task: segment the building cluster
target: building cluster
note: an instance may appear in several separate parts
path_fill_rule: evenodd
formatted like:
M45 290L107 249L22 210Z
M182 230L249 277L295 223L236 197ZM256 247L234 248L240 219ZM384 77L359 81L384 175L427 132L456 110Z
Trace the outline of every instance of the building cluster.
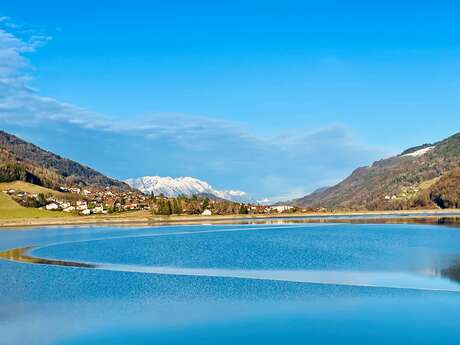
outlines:
M141 210L148 210L155 214L201 214L207 216L217 214L221 215L238 213L243 214L271 214L297 212L297 208L287 205L277 205L273 206L254 204L245 205L230 202L196 198L170 198L162 196L153 197L134 191L124 191L112 189L95 189L71 187L60 187L60 192L44 194L40 193L33 193L12 189L3 191L24 207L32 207L44 209L51 211L60 211L85 215Z
M268 206L270 205L249 205L248 208L249 213L254 214L267 214L280 213L295 212L296 208L292 206L288 205Z
M30 193L23 191L12 189L2 191L6 194L10 196L21 205L28 207L35 207L53 211L61 211L69 213L77 213L82 215L103 214L122 211L145 210L150 210L149 198L141 193L130 191L122 191L106 189L98 190L60 187L61 193L50 194L36 193Z

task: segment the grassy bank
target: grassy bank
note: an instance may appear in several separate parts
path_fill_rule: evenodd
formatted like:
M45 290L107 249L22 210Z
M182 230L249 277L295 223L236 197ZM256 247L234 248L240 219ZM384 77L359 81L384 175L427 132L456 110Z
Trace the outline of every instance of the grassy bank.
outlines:
M37 209L35 208L27 208L23 207L18 204L8 196L0 192L0 220L17 220L21 221L29 219L52 218L69 218L70 216L61 212L55 212Z
M35 193L37 194L41 193L45 195L52 195L57 198L64 199L68 198L69 194L64 193L50 189L40 186L28 183L21 181L13 181L15 182L0 183L0 191L13 189L19 191L26 192L31 194Z

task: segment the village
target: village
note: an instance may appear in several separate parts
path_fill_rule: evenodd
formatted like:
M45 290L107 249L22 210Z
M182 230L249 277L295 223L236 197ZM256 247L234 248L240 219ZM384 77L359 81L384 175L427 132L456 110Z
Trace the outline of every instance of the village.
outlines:
M68 213L74 213L86 216L93 214L104 214L118 212L138 210L150 210L149 198L141 193L134 191L124 191L112 190L108 188L100 190L96 189L84 189L76 187L61 187L58 193L32 193L14 189L4 190L3 192L11 197L22 206L39 208L51 211L60 211Z
M293 206L283 205L274 206L254 204L240 204L224 200L217 200L193 196L189 197L181 196L176 198L166 197L162 195L157 196L147 195L135 190L125 191L107 188L103 189L96 189L61 186L58 192L41 193L24 191L16 189L3 190L3 193L9 196L22 206L42 209L50 211L57 211L84 216L95 214L106 214L120 212L138 211L142 210L149 211L153 214L165 215L174 214L200 214L206 216L232 214L263 214L292 213L300 211Z

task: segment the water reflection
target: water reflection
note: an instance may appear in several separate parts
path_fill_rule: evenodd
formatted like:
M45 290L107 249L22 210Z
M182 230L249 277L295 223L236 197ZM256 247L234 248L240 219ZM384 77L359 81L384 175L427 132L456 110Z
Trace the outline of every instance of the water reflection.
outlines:
M457 282L460 282L460 262L457 262L457 263L445 269L441 270L441 275L450 279Z
M419 216L410 215L403 217L400 215L390 215L386 216L378 215L368 215L364 216L320 216L310 217L288 218L251 219L234 221L223 221L218 223L225 224L260 225L275 225L294 224L329 223L338 223L367 224L417 224L438 225L442 225L460 227L460 217L440 217L433 215L417 215Z

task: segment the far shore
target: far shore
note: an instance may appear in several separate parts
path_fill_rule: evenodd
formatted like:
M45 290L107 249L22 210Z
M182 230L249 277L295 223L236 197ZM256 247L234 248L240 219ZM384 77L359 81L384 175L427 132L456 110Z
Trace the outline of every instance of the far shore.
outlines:
M336 217L352 217L359 220L361 215L365 219L378 219L382 216L386 217L394 215L394 218L428 218L451 217L460 216L460 210L456 209L434 209L432 210L379 211L333 212L303 213L256 214L244 215L215 215L211 216L191 215L153 216L146 212L137 212L113 215L76 216L47 218L20 218L10 219L6 218L0 219L0 229L13 228L30 228L48 226L82 226L101 225L142 226L194 224L222 224L236 222L241 222L274 219L289 221L298 218L303 218L310 221L323 221L332 218L332 222Z

